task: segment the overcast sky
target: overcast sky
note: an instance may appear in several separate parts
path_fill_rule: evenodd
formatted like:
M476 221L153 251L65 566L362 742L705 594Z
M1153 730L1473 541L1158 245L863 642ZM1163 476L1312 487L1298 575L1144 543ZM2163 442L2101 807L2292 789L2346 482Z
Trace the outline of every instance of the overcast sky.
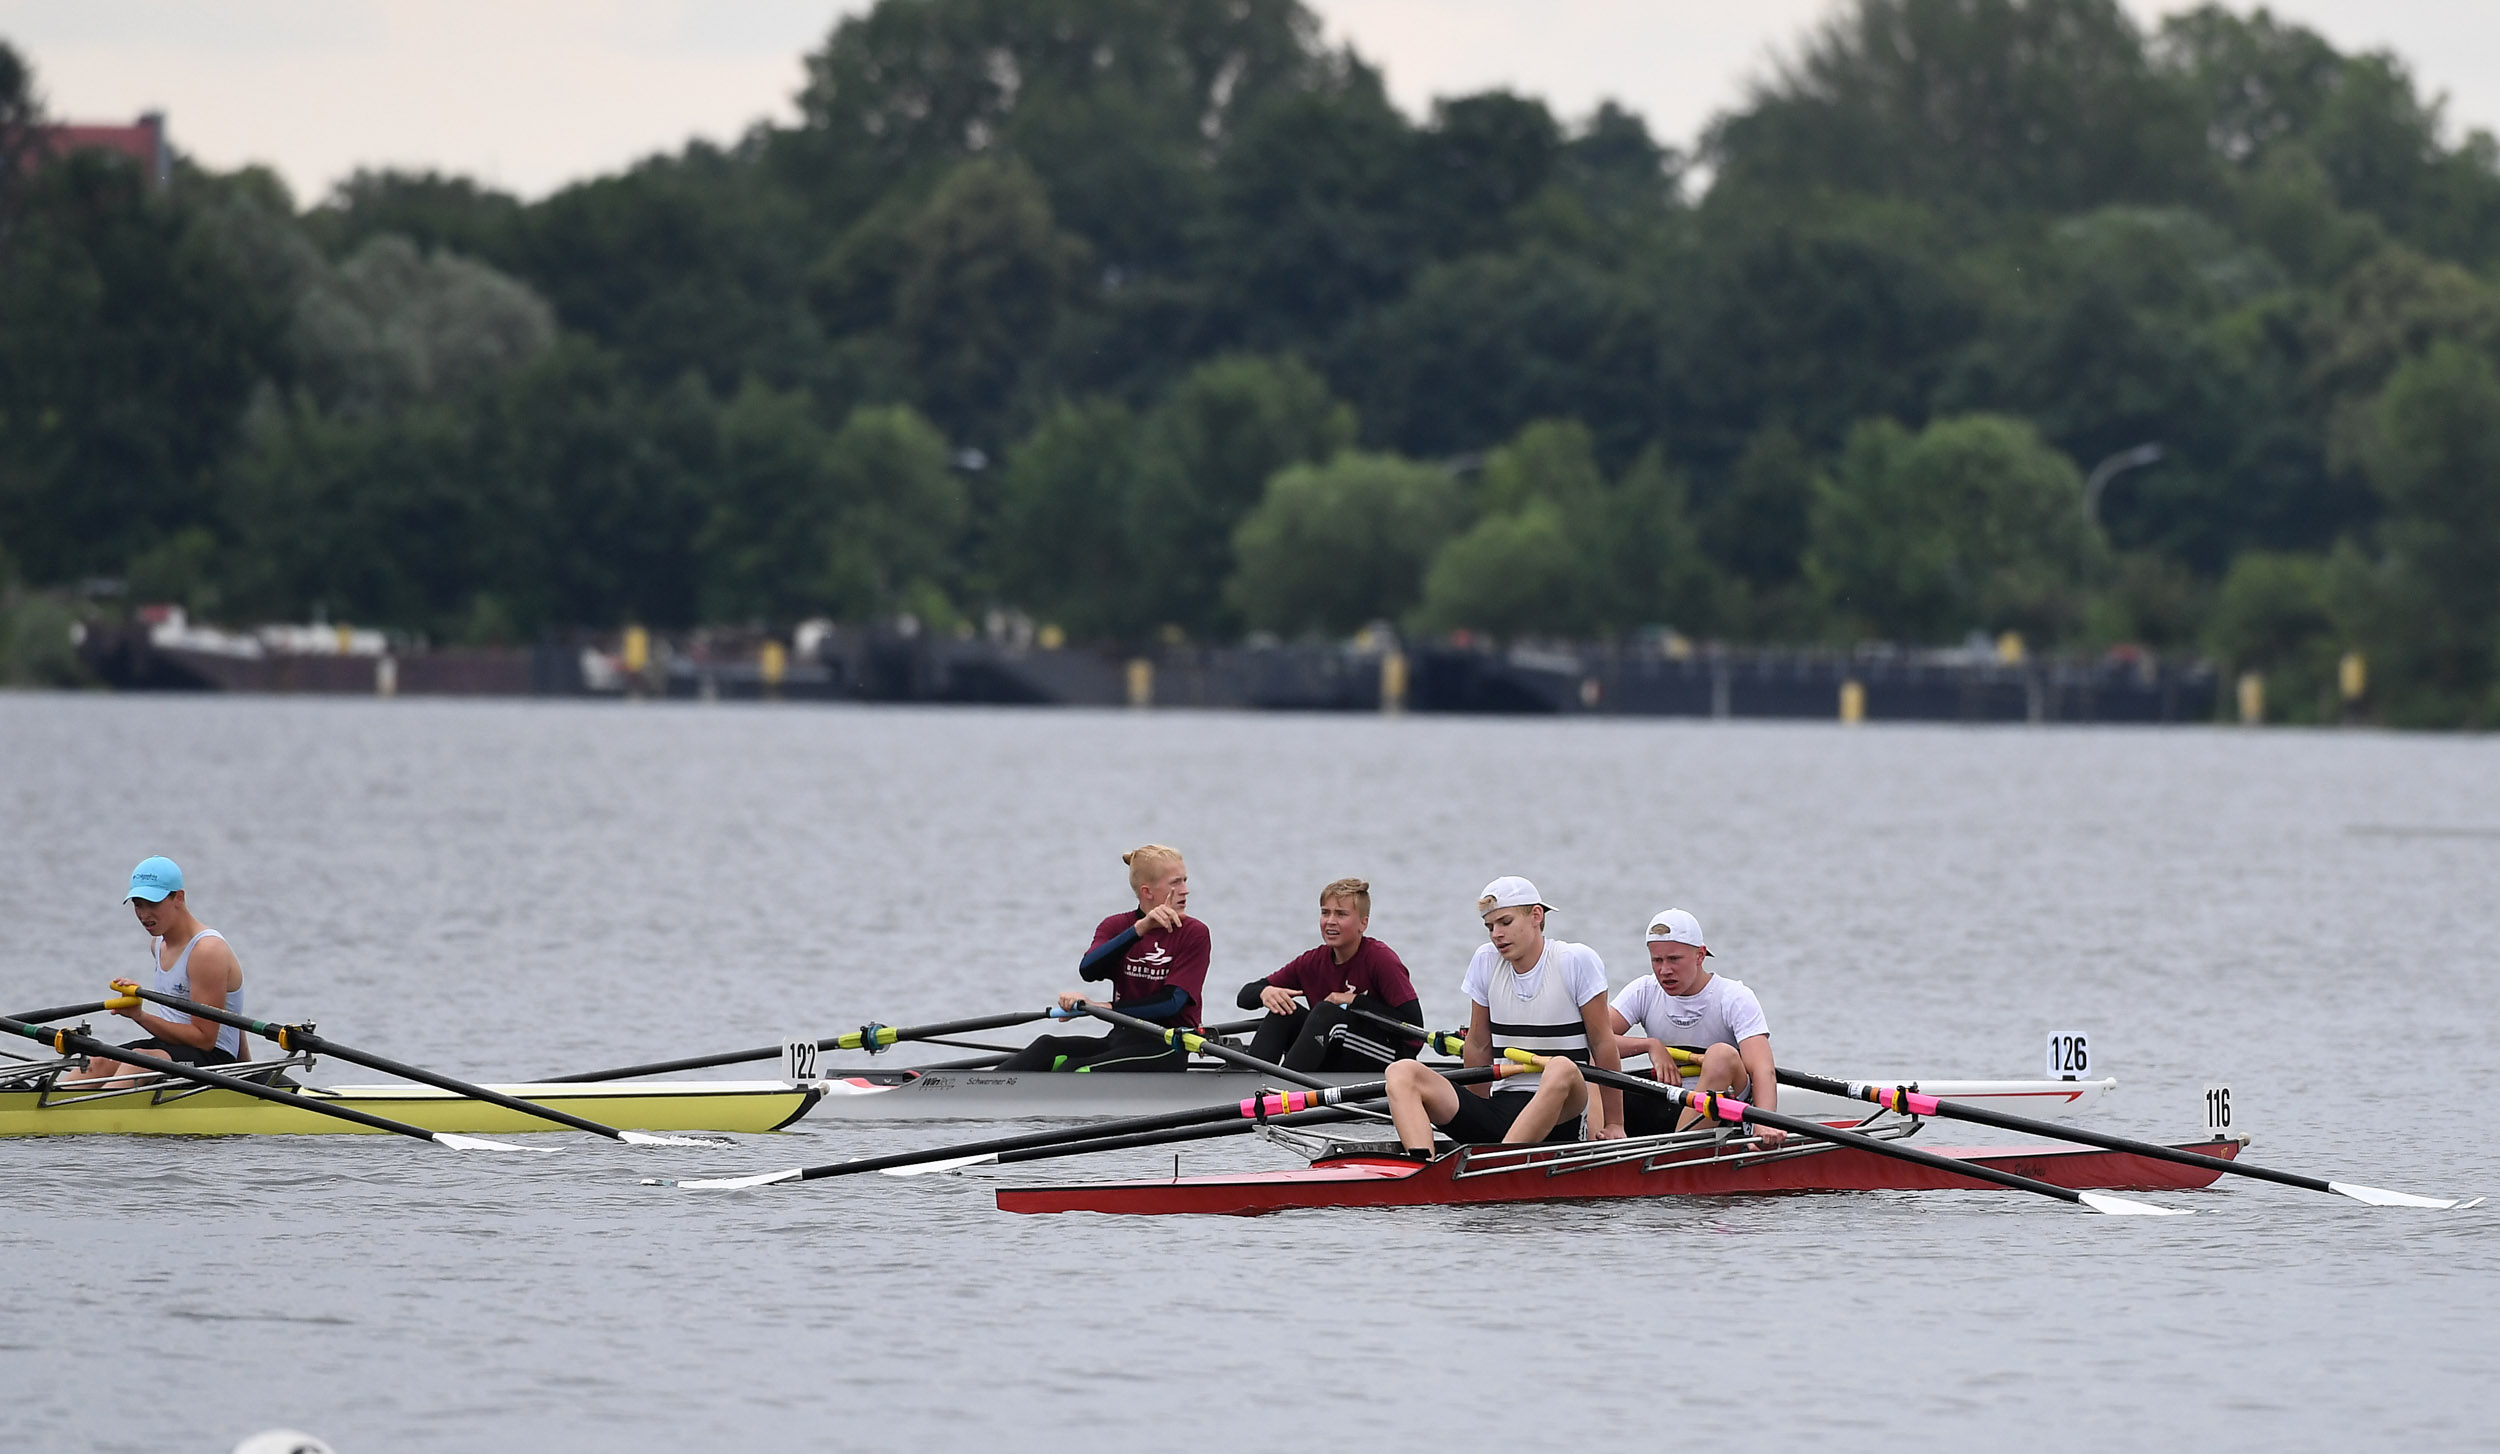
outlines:
M268 162L309 202L357 166L446 169L532 196L699 136L728 140L759 118L789 118L803 52L819 45L838 16L866 9L866 0L0 0L0 33L32 59L51 112L64 119L117 120L164 108L178 147L217 168ZM1832 0L1308 0L1330 32L1382 66L1399 103L1418 113L1435 96L1505 86L1544 98L1569 117L1612 97L1645 114L1661 138L1685 143L1830 6ZM2450 94L2452 121L2500 130L2500 5L2484 0L2281 0L2275 12L2316 27L2345 49L2389 47L2406 57L2427 89ZM2141 17L2187 8L2173 0L2127 0Z

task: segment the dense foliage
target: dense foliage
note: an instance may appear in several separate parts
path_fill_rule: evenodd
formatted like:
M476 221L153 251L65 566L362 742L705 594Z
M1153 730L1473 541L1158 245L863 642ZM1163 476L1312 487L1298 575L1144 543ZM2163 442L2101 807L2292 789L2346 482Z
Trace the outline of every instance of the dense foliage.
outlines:
M0 45L0 577L48 588L103 577L228 618L327 614L470 641L634 620L662 626L909 614L941 624L1014 608L1083 641L1346 633L1381 618L1415 631L1590 637L1660 627L1726 640L1945 642L2016 629L2038 644L2204 650L2273 676L2279 713L2330 711L2337 658L2365 649L2377 708L2400 722L2489 722L2500 696L2500 149L2482 132L2457 140L2392 55L2347 55L2271 15L2204 7L2144 34L2113 0L1856 0L1683 155L1617 107L1566 124L1535 99L1490 92L1402 115L1358 56L1325 48L1297 0L883 0L807 58L799 124L662 157L527 204L455 177L371 172L301 211L265 173L180 172L163 196L110 156L19 164L42 114L28 68ZM2159 461L2109 474L2096 464L2150 443Z

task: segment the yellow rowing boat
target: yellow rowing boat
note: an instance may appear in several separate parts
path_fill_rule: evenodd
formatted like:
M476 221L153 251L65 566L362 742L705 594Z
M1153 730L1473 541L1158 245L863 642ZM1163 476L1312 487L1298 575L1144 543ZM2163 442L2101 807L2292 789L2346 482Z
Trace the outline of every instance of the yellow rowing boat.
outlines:
M0 1137L52 1135L173 1135L384 1134L350 1121L225 1090L151 1078L156 1083L99 1092L68 1086L0 1088ZM779 1081L611 1082L494 1085L491 1089L623 1130L768 1132L790 1124L817 1103L818 1089ZM299 1089L305 1099L357 1109L439 1132L462 1134L511 1134L561 1129L529 1115L427 1086L396 1084Z

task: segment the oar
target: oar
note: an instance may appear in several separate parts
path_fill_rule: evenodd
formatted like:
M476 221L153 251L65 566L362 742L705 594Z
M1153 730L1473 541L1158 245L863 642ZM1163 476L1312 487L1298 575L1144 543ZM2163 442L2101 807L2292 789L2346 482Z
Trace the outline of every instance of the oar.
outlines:
M1323 1106L1340 1106L1378 1100L1387 1094L1385 1080L1346 1086L1266 1093L1234 1103L1103 1122L1079 1128L1034 1133L949 1147L729 1178L684 1180L644 1179L645 1185L709 1189L734 1189L861 1174L941 1162L968 1164L992 1156L1044 1147L1107 1141L1139 1134L1214 1124L1239 1119L1256 1124ZM1480 1082L1525 1072L1510 1064L1453 1072L1448 1078L1459 1085Z
M2170 1208L2099 1192L2078 1190L1830 1126L1812 1120L1764 1110L1716 1092L1698 1092L1598 1067L1580 1066L1581 1074L1594 1082L1669 1099L1675 1105L1698 1110L1708 1117L1730 1123L1767 1126L2013 1189L2028 1191L2112 1215L2193 1215L2189 1210ZM1514 1062L1543 1064L1543 1058L1513 1047L1502 1053Z
M879 1050L897 1043L1024 1024L1049 1017L1052 1011L1044 1010L986 1016L923 1026L898 1028L872 1023L857 1030L815 1041L819 1050ZM572 1083L622 1079L773 1059L782 1055L781 1045L762 1047L548 1078L538 1083Z
M723 1138L677 1136L622 1130L569 1113L333 1041L314 1032L310 1024L270 1024L179 997L143 989L128 981L115 981L112 986L124 993L268 1039L290 1054L300 1051L327 1055L573 1129L588 1132L627 1144L650 1146L716 1146L736 1144Z
M2313 1191L2337 1194L2374 1206L2445 1210L2470 1208L2485 1199L2439 1199L2348 1183L2332 1182L2084 1128L1959 1103L1903 1088L1840 1080L1784 1069L1776 1073L1781 1084L1869 1102L1902 1114L1966 1121L2109 1149L2183 1165L2211 1169Z
M37 1023L78 1018L106 1011L113 1007L109 1001L80 1005L59 1007L19 1013L7 1017L23 1022Z
M1460 1055L1464 1048L1464 1036L1458 1032L1433 1031L1407 1024L1389 1016L1351 1006L1343 1006L1345 1013L1369 1020L1383 1027L1400 1032L1409 1037L1421 1039L1427 1048L1452 1056ZM1681 1047L1665 1047L1669 1056L1679 1065L1700 1066L1701 1056Z
M885 1170L884 1175L902 1177L956 1170L978 1164L1005 1164L1115 1150L1166 1145L1247 1134L1259 1130L1261 1126L1294 1128L1361 1120L1377 1114L1353 1105L1325 1107L1259 1120L1237 1120L1173 1130L1102 1136L1061 1145L950 1159Z
M1209 1039L1204 1033L1164 1026L1080 999L1072 1008L1072 1013L1084 1013L1114 1025L1154 1036L1173 1048L1201 1054L1309 1088L1323 1088L1331 1084L1324 1079L1262 1060Z
M77 1031L34 1025L0 1016L0 1032L14 1033L53 1047L56 1053L65 1056L74 1053L122 1061L141 1073L156 1072L202 1084L462 1150L547 1151L553 1148L524 1147L477 1137L435 1131L351 1108L324 1103L319 1097L277 1090L259 1083L168 1060L159 1060Z

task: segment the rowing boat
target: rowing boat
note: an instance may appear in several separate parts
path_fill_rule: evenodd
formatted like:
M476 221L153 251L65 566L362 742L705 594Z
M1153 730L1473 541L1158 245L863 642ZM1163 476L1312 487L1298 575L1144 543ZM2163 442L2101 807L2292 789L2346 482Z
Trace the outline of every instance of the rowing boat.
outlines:
M1458 1205L1539 1201L1846 1191L1993 1190L1984 1182L1852 1147L1794 1139L1779 1151L1763 1151L1751 1137L1700 1131L1632 1140L1529 1147L1479 1146L1454 1148L1426 1164L1367 1152L1325 1156L1304 1168L1092 1183L1007 1187L995 1193L999 1209L1028 1214L1085 1211L1124 1215L1257 1215L1297 1209ZM2207 1187L2223 1172L2126 1153L2056 1146L1925 1147L1944 1155L2076 1190L2175 1190ZM2184 1144L2179 1149L2235 1160L2248 1139L2242 1135Z
M379 1134L367 1126L222 1089L205 1089L163 1076L142 1077L136 1084L101 1091L49 1083L49 1077L28 1072L55 1067L31 1067L0 1077L0 1137L56 1135L170 1135ZM776 1081L632 1082L495 1085L489 1088L623 1130L761 1132L777 1130L804 1115L820 1098L815 1086ZM480 1135L547 1131L545 1120L429 1086L392 1084L295 1088L301 1096L445 1133ZM279 1062L265 1062L253 1071L263 1074Z
M918 1069L835 1071L812 1084L824 1094L815 1114L818 1119L911 1121L1113 1118L1156 1114L1253 1097L1276 1082L1255 1071L1195 1066L1181 1072L1087 1073L969 1069ZM2010 1081L1890 1079L1878 1083L1907 1085L1930 1094L2036 1117L2062 1117L2084 1109L2117 1084L2115 1079ZM1865 1109L1860 1103L1811 1091L1782 1090L1779 1108L1802 1116L1855 1119ZM1378 1068L1367 1071L1320 1073L1317 1078L1339 1086L1379 1079Z

